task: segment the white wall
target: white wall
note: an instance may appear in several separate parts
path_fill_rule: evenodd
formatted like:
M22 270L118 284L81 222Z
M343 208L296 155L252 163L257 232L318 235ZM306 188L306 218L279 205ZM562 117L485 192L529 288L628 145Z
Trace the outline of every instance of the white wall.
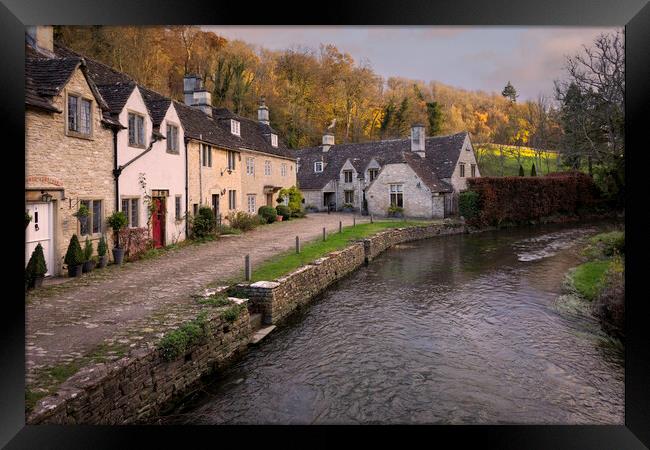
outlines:
M160 126L160 133L165 136L167 121L179 127L179 154L168 153L166 149L167 142L163 139L154 143L150 151L123 170L119 180L120 208L122 204L121 200L126 197L139 197L139 226L147 227L148 212L144 200L145 193L140 183L140 174L144 174L146 182L146 194L151 195L152 190L169 190L166 206L165 241L166 245L185 239L185 220L175 221L175 195L181 195L181 215L185 214L185 154L184 133L181 123L172 102ZM146 150L150 142L153 125L147 109L139 90L135 88L119 116L120 123L128 128L128 111L136 112L145 116L145 149L128 146L128 129L120 131L118 135L118 162L121 166Z
M469 137L466 137L453 173L452 174L451 180L447 179L446 181L450 181L454 189L457 192L467 189L467 184L466 179L471 176L471 164L476 164L476 177L480 177L480 174L474 151ZM465 163L465 177L460 177L460 170L459 163Z

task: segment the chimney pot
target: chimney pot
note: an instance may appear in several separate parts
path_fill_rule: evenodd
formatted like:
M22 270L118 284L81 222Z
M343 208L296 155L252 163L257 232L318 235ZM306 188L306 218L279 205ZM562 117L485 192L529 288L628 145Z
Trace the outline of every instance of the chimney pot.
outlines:
M37 26L28 26L26 32L27 32L28 42L34 47L49 56L54 56L53 35L53 26L45 26L39 25Z
M258 121L263 124L268 125L270 124L269 117L269 112L268 108L265 104L265 97L261 95L260 103L258 109Z
M423 158L425 157L425 129L424 125L420 124L414 124L411 128L411 150Z

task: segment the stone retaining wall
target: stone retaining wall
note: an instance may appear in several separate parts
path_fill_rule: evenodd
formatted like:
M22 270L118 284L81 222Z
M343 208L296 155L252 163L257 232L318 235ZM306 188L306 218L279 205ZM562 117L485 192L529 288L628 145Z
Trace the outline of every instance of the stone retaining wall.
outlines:
M441 235L457 234L466 232L464 223L449 221L442 224L403 228L390 229L353 244L343 250L331 253L281 278L271 281L260 281L252 284L240 283L235 288L241 295L249 299L253 311L261 313L264 324L274 324L282 320L299 306L308 302L330 285L365 263L370 261L388 248L396 244L429 238Z
M248 345L251 335L248 310L244 309L233 323L226 322L219 317L219 310L210 311L208 318L208 336L204 343L194 346L184 355L173 361L164 361L159 350L153 347L136 350L130 355L112 363L103 363L85 367L63 383L56 395L48 397L40 401L27 419L27 424L118 424L137 423L156 415L174 397L184 395L189 387L203 376L222 365L237 352L243 350Z

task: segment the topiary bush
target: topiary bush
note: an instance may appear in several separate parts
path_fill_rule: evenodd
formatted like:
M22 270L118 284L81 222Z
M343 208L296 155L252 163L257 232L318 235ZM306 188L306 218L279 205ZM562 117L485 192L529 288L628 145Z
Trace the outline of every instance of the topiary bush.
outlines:
M472 191L464 191L459 194L458 206L460 215L464 217L467 220L471 220L475 218L479 215L480 211L479 204L479 193Z
M93 251L93 247L91 242L88 237L87 237L85 241L85 244L83 252L84 256L84 261L89 261L92 257Z
M195 239L200 239L215 234L216 226L216 220L213 212L211 208L206 206L201 206L198 211L197 215L191 219L191 225L192 231L191 236Z
M83 263L84 254L81 248L77 235L73 234L70 241L64 260L65 264L69 267L73 267L79 265Z
M119 232L127 225L128 221L126 216L123 211L114 211L106 220L109 227L113 230L114 234L114 239L115 247L122 248L119 240Z
M272 223L276 221L278 213L277 214L276 209L270 206L263 206L258 209L258 214L265 222L266 223Z
M282 216L284 221L289 220L290 220L291 216L291 211L289 207L283 204L281 204L276 207L276 211L278 215Z
M40 243L39 243L34 250L26 267L25 272L25 281L28 286L33 286L34 279L38 277L43 277L47 271L47 268L44 256L43 249Z
M230 224L231 227L243 231L248 231L252 230L261 224L259 216L252 214L247 213L243 211L238 211L227 215L226 218Z
M107 244L104 236L102 235L98 243L97 251L99 256L105 256L107 252Z

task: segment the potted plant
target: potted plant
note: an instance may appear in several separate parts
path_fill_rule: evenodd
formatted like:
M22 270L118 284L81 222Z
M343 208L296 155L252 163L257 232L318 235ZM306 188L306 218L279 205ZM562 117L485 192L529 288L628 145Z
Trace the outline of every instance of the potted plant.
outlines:
M83 252L80 245L77 235L74 233L71 239L65 256L64 261L68 268L68 273L70 277L77 277L81 276L82 272L82 267L84 256Z
M114 236L115 247L113 249L113 253L114 263L119 265L123 263L122 262L124 257L124 249L120 246L119 239L119 231L125 227L127 223L127 218L123 211L116 211L107 218L107 223L109 227L113 230Z
M87 222L89 214L90 213L88 207L84 204L82 203L79 207L78 211L77 212L73 214L79 221L82 228L83 229L87 226Z
M104 236L102 235L99 242L97 247L98 259L98 267L100 268L104 268L107 264L108 260L107 249L107 244Z
M40 243L39 243L34 250L32 254L25 270L26 284L29 288L40 287L42 284L47 268L42 247Z
M32 216L26 211L25 212L25 228L27 228L27 227L31 221L32 220Z
M349 203L344 203L342 206L343 213L344 212L352 212L354 208L353 204Z
M403 218L404 216L403 212L404 212L403 208L401 207L391 205L388 209L388 216L391 217L399 218Z
M84 256L84 260L82 268L82 273L87 273L92 271L95 265L95 261L92 258L93 251L93 247L91 242L87 236L85 243L84 250L83 249Z

